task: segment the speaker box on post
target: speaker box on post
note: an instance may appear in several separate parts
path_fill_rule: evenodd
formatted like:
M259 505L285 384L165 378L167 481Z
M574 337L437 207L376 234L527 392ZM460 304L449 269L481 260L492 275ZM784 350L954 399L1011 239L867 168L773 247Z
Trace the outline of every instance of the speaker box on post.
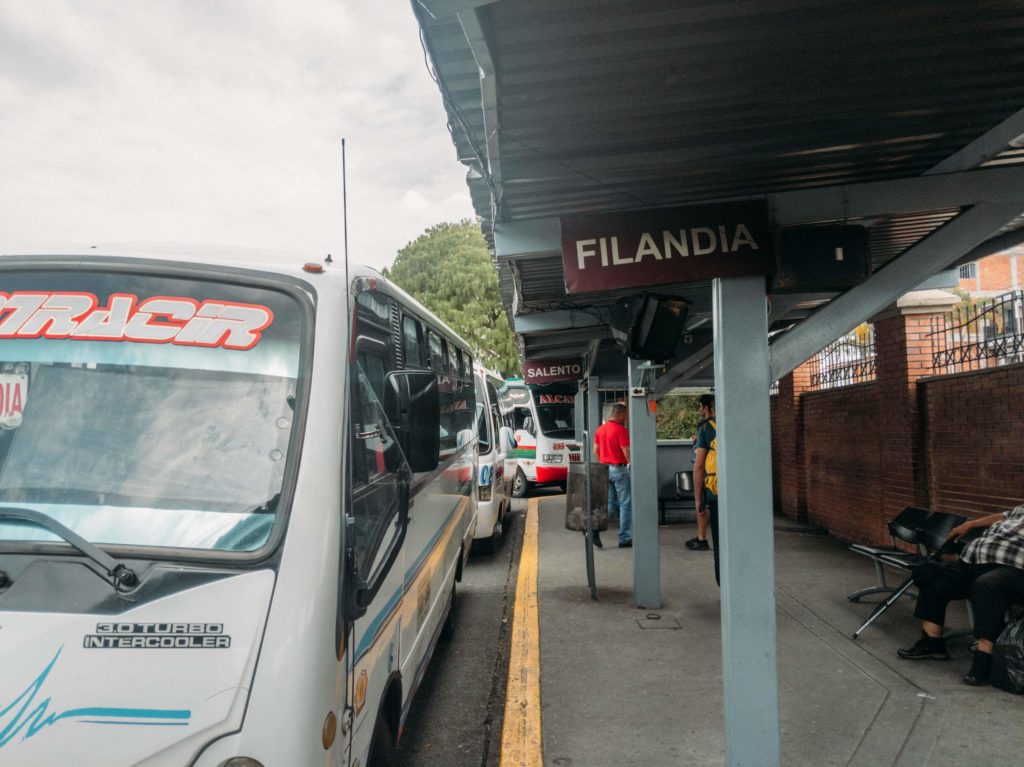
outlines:
M632 358L662 362L671 356L684 328L689 306L685 299L665 296L649 295L643 297L632 328L626 353Z
M785 228L781 231L777 273L773 281L772 291L776 293L797 292L826 292L846 290L863 282L871 272L870 249L867 227L855 225L827 225Z

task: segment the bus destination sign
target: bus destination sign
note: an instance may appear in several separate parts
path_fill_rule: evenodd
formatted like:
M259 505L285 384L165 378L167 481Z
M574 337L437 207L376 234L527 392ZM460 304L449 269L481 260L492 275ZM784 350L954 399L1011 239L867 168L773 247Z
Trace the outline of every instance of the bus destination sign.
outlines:
M718 277L735 277L770 273L772 269L772 235L766 202L762 201L742 201L721 204L566 217L560 218L563 267L567 294L574 294L662 284L700 281Z

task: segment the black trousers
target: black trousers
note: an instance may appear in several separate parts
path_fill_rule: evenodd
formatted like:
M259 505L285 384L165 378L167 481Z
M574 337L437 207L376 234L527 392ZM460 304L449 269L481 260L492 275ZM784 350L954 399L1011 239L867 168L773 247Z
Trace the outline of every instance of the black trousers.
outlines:
M1024 601L1024 569L995 564L970 564L958 561L924 563L913 570L914 581L918 588L918 598L914 614L917 618L944 626L947 605L954 599L969 599L974 613L974 633L977 638L995 642L1004 627L1005 612L1010 605Z
M720 563L718 529L718 499L716 494L705 488L702 493L703 504L708 509L708 517L713 547L714 568L716 584L720 585Z

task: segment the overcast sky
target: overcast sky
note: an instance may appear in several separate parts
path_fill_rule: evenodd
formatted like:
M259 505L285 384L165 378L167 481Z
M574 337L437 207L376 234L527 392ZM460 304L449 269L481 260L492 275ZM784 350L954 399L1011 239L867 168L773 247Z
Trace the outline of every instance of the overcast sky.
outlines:
M448 133L440 95L426 68L414 16L408 0L238 0L232 3L215 0L18 0L0 3L0 253L57 242L182 242L283 249L318 256L342 251L341 137L347 144L350 255L353 261L380 267L390 264L397 250L435 223L474 216L464 175Z

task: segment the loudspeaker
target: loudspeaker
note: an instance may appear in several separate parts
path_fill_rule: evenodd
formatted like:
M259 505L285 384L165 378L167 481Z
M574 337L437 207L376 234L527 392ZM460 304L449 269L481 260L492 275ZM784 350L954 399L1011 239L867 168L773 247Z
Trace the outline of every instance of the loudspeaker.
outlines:
M633 358L662 362L671 357L683 331L690 304L685 299L665 296L647 295L642 300L639 309L636 313L627 348L627 355Z
M784 228L781 232L777 274L774 279L772 291L777 293L794 292L825 292L846 290L863 282L870 273L870 251L868 231L865 227L854 225L826 225Z

